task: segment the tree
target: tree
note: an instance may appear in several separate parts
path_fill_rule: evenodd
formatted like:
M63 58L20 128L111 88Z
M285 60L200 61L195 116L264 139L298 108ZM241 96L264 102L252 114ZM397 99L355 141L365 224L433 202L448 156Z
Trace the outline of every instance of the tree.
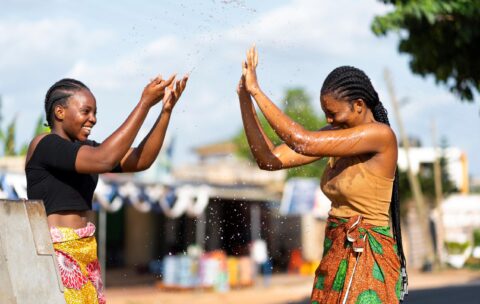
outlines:
M50 128L44 124L43 114L40 114L38 119L37 120L34 131L33 138L41 134L46 133L50 133ZM23 143L18 153L18 155L26 155L28 151L28 148L29 144L27 143Z
M7 156L14 156L18 154L15 151L15 142L16 124L16 120L17 116L15 115L11 122L8 124L6 134L4 140L4 155Z
M291 88L286 90L282 102L284 112L308 130L317 130L326 124L325 120L316 114L311 104L310 98L302 88ZM318 178L321 174L326 163L326 159L322 159L322 160L303 166L296 168L288 169L287 178L294 177L314 177ZM234 137L233 140L238 148L238 155L243 158L253 160L243 127ZM258 114L261 125L267 135L276 146L282 144L281 140L270 126L260 111Z
M2 98L0 94L0 142L3 143L4 155L5 156L27 155L28 143L23 143L18 151L16 151L16 141L15 137L16 133L16 129L17 115L14 116L11 121L6 127L5 132L1 126L3 121L2 110ZM41 114L38 119L35 128L34 133L34 137L40 134L50 132L49 127L45 126L43 122L43 115Z
M480 0L380 0L383 2L394 6L394 10L382 16L376 16L371 24L372 31L378 36L383 36L391 32L396 32L400 35L399 52L410 54L410 69L416 74L423 76L433 75L437 84L443 84L462 100L473 101L475 91L480 93L480 62L477 57L480 52Z
M3 121L2 109L3 101L1 95L0 96L0 141L3 143L4 153L5 156L11 156L16 155L15 150L15 133L16 119L17 115L15 115L11 121L7 126L5 132L1 127L1 125Z

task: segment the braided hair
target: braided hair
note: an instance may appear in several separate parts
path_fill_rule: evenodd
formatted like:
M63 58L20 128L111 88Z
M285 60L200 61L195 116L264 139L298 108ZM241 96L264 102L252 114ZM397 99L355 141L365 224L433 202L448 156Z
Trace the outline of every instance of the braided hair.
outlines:
M368 76L361 70L357 68L349 66L342 66L335 69L328 75L323 84L321 90L321 96L330 94L335 98L339 100L345 100L351 103L355 100L362 99L365 103L367 107L371 110L376 121L386 124L390 126L388 118L387 112L380 100ZM406 261L403 248L402 241L400 219L400 210L398 190L399 188L399 177L397 168L393 185L392 195L390 207L390 212L392 220L392 225L394 237L396 242L401 265L402 285L402 294L401 298L403 299L403 294L407 292L407 288L408 280L406 270Z
M65 78L58 81L51 86L47 92L45 98L45 111L47 123L46 126L53 128L53 111L55 106L59 105L66 106L69 98L76 92L82 90L86 90L90 91L86 85L79 81L74 79Z

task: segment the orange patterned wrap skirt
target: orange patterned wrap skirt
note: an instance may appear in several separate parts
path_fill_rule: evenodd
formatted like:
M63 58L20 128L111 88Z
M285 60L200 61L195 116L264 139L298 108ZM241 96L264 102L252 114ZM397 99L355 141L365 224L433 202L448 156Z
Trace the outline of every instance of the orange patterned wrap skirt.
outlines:
M323 259L317 269L311 299L311 304L381 304L399 303L402 295L403 282L400 269L400 263L395 242L388 226L382 227L364 223L361 216L357 216L347 219L329 217L325 234Z

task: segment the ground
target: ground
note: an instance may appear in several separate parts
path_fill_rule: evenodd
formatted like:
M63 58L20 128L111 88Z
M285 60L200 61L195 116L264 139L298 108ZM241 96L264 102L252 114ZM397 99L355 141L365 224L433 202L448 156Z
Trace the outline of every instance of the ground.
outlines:
M214 303L231 304L239 303L256 304L262 304L289 303L293 304L308 303L308 299L313 281L313 277L296 275L277 274L273 276L268 287L263 284L262 278L259 278L256 285L252 287L240 289L236 289L221 293L217 292L196 290L184 291L168 291L164 290L157 284L117 287L108 287L106 291L107 295L107 300L109 304L160 304L181 303L210 304ZM480 285L480 271L462 270L449 270L438 271L430 273L424 273L412 271L409 272L409 289L413 291L434 288L444 288L454 286L464 286L474 284Z

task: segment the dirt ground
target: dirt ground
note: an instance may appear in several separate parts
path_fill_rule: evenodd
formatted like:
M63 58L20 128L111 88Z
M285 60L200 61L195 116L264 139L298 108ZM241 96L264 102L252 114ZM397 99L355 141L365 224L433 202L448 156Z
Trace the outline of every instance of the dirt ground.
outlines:
M231 304L239 303L256 304L304 303L308 299L313 281L313 277L296 275L277 274L272 277L269 286L264 286L262 278L258 278L256 286L240 289L234 289L223 293L211 291L194 290L184 291L170 291L162 289L158 284L138 285L134 287L130 286L118 287L110 287L106 289L107 301L110 304L160 304L181 303L210 304L214 303ZM429 273L424 273L409 271L409 290L433 288L471 284L480 284L480 271L460 270L446 270Z

